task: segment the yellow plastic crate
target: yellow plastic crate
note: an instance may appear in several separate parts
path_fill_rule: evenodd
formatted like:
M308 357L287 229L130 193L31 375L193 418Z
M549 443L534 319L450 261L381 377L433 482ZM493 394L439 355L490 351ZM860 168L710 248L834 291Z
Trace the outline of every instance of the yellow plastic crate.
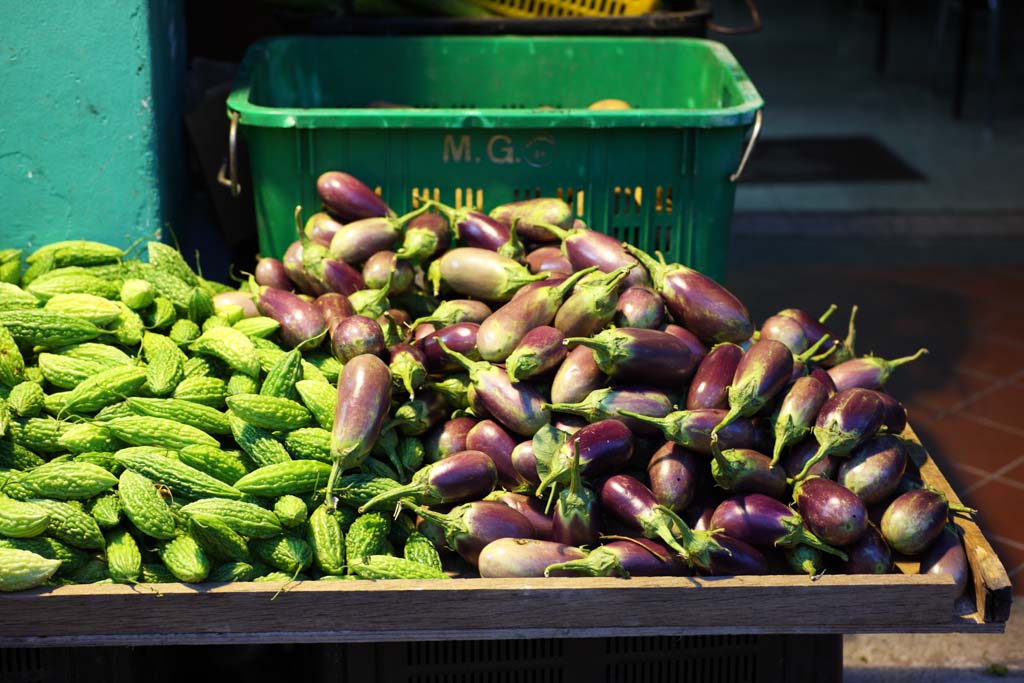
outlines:
M540 17L575 16L602 17L613 16L632 16L645 14L653 10L659 0L468 0L474 4L501 15L521 18Z

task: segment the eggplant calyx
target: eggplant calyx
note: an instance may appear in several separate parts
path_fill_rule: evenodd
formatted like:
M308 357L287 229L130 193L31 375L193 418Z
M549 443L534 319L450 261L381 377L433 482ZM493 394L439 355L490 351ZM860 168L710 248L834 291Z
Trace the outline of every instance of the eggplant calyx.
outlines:
M642 250L628 243L623 242L622 246L628 253L638 260L639 264L646 268L656 291L661 291L664 287L665 279L668 273L669 266L664 263L658 261Z
M597 270L597 266L592 266L576 272L571 275L564 281L554 286L554 289L558 299L562 301L580 280Z
M849 558L844 552L822 541L805 527L802 518L795 512L792 516L782 520L783 527L787 529L788 533L776 540L775 545L779 547L792 547L802 544L834 556L845 562Z
M545 577L550 576L553 571L568 572L587 576L598 577L617 576L623 578L629 578L629 574L614 553L602 547L598 547L584 558L550 565L546 568L544 573Z

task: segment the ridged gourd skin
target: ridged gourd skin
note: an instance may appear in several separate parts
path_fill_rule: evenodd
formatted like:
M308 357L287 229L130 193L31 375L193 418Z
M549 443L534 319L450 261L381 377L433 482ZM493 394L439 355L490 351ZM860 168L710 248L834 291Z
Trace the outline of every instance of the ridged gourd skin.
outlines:
M142 566L142 559L141 552L135 540L126 529L116 529L107 535L106 556L110 578L117 583L133 583L138 579Z
M288 494L302 494L311 493L325 486L332 466L315 460L295 460L261 467L247 474L235 483L236 488L246 494L272 498Z
M159 550L159 555L164 564L175 578L185 583L200 583L208 576L210 569L209 560L194 538L186 534L178 536L162 545Z
M226 397L226 403L233 413L252 426L270 430L289 430L309 426L312 420L312 415L303 405L289 399L257 394L239 394Z
M388 534L390 530L390 520L385 514L371 512L362 515L356 519L350 527L345 537L346 547L345 555L349 566L349 573L352 573L351 565L368 556L383 554L388 544Z
M23 590L40 586L50 579L61 566L61 561L46 558L26 550L0 547L0 592L6 592Z
M291 457L283 445L275 439L273 433L267 430L253 426L231 413L229 420L234 438L243 451L249 455L258 467L290 461Z
M429 566L439 571L443 570L442 560L440 554L432 541L418 531L412 531L406 539L405 545L403 549L403 555L405 559Z
M304 539L293 536L282 535L277 537L251 540L250 546L254 554L265 563L275 568L292 575L311 566L313 559L313 551L308 543Z
M30 490L38 497L66 500L87 500L113 487L119 481L110 472L96 465L83 462L66 461L62 462L52 462L27 472L21 479L21 484Z
M315 564L324 573L330 575L340 575L345 573L345 536L336 510L332 510L323 505L319 505L310 515L307 533L307 540L313 551Z
M173 514L152 480L127 468L120 475L118 492L121 499L122 509L125 515L140 532L155 539L169 540L175 537L175 520Z
M78 548L89 550L98 550L104 548L105 542L102 532L94 519L78 507L65 502L46 499L29 498L28 502L43 508L50 520L46 533L61 541Z
M359 577L365 579L385 580L402 579L448 579L449 577L442 571L433 567L417 562L387 555L371 555L358 562L350 563L350 570Z
M137 472L151 479L155 482L167 486L173 493L182 494L193 498L208 497L218 497L238 499L243 496L242 492L223 482L175 459L161 455L146 453L126 453L120 450L115 456L118 462L127 469Z
M49 516L45 509L33 504L16 500L0 495L0 536L11 538L29 538L38 536L47 530L50 522Z
M236 500L217 498L205 498L188 503L181 508L181 512L187 516L194 513L207 514L220 519L238 534L251 538L268 538L281 534L283 529L278 519L273 512L252 503Z

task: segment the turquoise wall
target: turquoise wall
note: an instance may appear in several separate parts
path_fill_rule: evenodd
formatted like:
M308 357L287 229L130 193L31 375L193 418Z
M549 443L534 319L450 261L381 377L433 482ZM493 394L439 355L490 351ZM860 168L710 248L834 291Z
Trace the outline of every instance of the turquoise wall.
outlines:
M185 56L184 23L180 0L70 0L66 2L16 2L0 1L0 248L19 247L30 249L53 240L94 239L125 246L141 238L164 237L164 226L177 224L182 201L181 90Z

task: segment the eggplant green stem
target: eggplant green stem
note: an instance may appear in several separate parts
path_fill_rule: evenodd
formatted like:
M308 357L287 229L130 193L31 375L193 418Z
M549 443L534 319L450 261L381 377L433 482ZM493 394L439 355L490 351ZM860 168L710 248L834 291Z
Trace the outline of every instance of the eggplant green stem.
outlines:
M832 335L827 333L820 338L820 339L807 349L794 357L795 360L802 363L806 363L808 360L812 359L825 342L832 339Z
M470 359L463 354L449 348L441 339L437 339L437 342L440 348L447 354L453 358L468 371L473 369L477 362Z
M928 355L929 351L927 348L921 347L918 351L911 355L887 361L887 366L890 371L895 368L917 360L924 355Z
M300 240L304 239L304 226L302 220L302 205L296 205L294 212L294 219L297 232L298 236Z
M563 299L582 278L597 270L597 266L592 266L575 273L559 284L555 285L555 289L559 299Z
M568 230L550 223L544 222L535 222L534 225L544 229L552 233L560 240L564 241L574 231Z
M855 351L856 333L855 320L859 309L857 305L853 305L848 323L848 328L847 335L843 343L844 350L849 354L849 358L854 358L856 355Z
M389 503L393 501L399 502L409 495L417 493L422 487L414 483L409 483L381 493L373 497L367 501L357 509L358 514L363 514L367 511L383 503ZM332 490L329 485L328 491Z
M827 321L836 310L838 310L838 306L835 304L831 304L825 312L819 317L818 321L823 324L827 322Z
M829 454L829 444L825 443L820 445L816 452L805 464L801 471L795 476L787 480L787 483L792 484L800 482L804 480L810 472L811 468Z
M429 203L424 203L422 206L392 220L393 224L399 227L403 226L408 222L425 213L432 207Z

